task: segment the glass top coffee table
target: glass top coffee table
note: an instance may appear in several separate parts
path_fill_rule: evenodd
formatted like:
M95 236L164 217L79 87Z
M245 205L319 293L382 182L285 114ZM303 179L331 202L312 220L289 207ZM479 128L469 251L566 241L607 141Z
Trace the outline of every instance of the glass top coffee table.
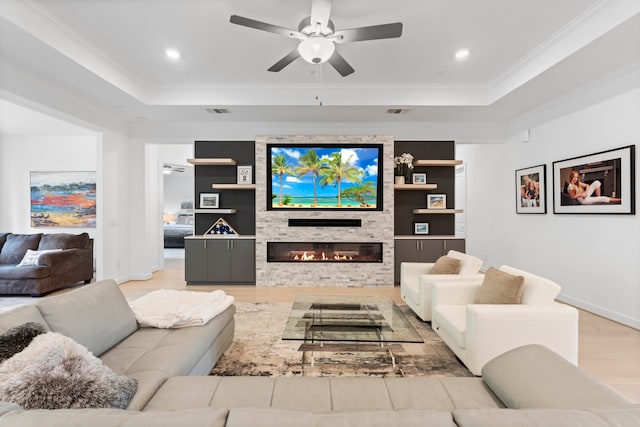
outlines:
M420 343L425 342L391 298L374 296L322 296L302 295L295 298L283 335L283 340L300 340L304 342L298 350L303 351L359 351L384 351L389 353L395 367L395 358L392 353L394 343ZM313 367L314 359L312 355L311 363Z

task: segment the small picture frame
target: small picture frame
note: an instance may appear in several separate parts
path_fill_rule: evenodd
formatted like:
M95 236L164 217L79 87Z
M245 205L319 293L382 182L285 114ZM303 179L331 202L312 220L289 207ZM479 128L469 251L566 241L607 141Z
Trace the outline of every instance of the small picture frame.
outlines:
M446 209L446 194L427 194L427 209Z
M252 166L237 166L237 183L240 184L252 184Z
M201 209L219 209L219 193L200 193L200 203L199 205Z
M414 173L412 176L412 183L415 184L426 184L426 173Z
M429 223L421 222L418 222L414 223L414 234L419 235L428 235L429 233Z

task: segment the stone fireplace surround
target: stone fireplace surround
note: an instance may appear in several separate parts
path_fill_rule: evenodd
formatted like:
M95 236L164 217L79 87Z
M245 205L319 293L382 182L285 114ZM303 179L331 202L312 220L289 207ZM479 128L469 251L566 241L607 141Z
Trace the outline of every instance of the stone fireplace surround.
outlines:
M393 138L389 136L339 136L335 135L293 136L283 136L257 136L255 157L256 197L256 286L261 287L287 286L292 287L392 287L394 280L394 243ZM379 211L267 211L267 179L272 178L266 176L266 147L267 143L316 144L338 143L361 144L379 143L383 145L383 209ZM281 263L267 262L267 242L382 242L382 263ZM347 227L317 226L301 227L289 227L289 219L361 219L361 226Z

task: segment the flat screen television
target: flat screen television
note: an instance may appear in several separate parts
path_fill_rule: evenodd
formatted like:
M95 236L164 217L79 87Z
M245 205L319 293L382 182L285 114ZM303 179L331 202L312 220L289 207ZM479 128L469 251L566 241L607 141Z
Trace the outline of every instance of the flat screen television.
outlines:
M267 144L267 210L382 210L382 144Z

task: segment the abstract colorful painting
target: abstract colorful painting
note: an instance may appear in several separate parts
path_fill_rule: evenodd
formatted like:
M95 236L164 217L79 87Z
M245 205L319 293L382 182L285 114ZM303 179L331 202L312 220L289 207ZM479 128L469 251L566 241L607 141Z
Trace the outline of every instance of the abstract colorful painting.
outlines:
M31 172L31 185L30 189L31 209L31 227L96 227L96 171L81 171L79 172Z

